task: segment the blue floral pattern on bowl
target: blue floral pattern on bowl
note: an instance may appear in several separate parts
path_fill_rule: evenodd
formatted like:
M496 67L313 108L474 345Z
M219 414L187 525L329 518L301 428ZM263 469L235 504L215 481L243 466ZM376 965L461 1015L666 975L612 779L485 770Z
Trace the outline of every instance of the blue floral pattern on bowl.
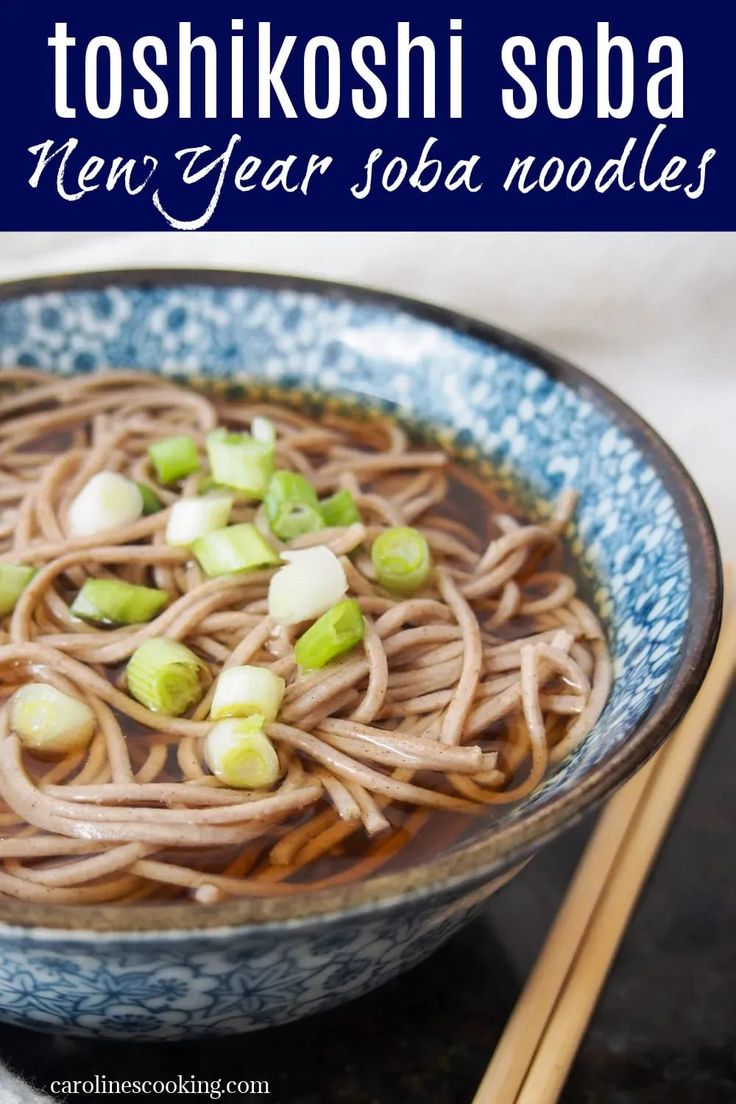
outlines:
M54 940L20 937L0 952L0 1017L7 1022L52 1032L63 1028L76 1035L160 1040L248 1031L268 1027L323 1010L368 991L421 961L475 914L490 892L485 888L439 907L436 902L408 910L392 911L390 917L355 916L350 922L307 925L297 932L285 925L241 932L216 930L205 937L175 935L121 939L97 936L93 941L67 937Z
M67 374L109 367L153 369L169 376L199 376L342 396L397 410L406 419L429 427L456 451L491 465L500 480L520 479L541 499L552 500L564 486L575 486L582 496L568 542L588 578L596 606L608 629L615 665L615 686L603 716L584 742L535 793L502 815L512 823L567 792L626 741L671 681L687 631L692 569L680 511L642 443L601 401L542 370L533 358L383 301L288 287L177 282L173 274L169 286L111 282L110 286L33 292L0 300L0 366L32 366ZM302 1015L365 991L425 956L495 888L489 884L472 889L462 885L440 899L431 894L354 915L196 933L127 933L118 941L106 935L0 929L0 1016L12 1022L92 1034L158 1038L251 1029Z

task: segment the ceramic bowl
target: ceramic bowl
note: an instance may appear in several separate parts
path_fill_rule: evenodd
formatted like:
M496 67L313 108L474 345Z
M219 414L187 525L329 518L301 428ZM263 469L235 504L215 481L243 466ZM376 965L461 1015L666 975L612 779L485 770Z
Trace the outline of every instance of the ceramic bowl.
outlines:
M285 898L234 901L206 908L187 905L75 908L0 900L0 1018L29 1027L89 1035L163 1039L261 1028L312 1013L367 991L423 958L463 923L526 859L630 776L664 740L696 692L711 656L720 615L721 585L717 547L708 514L691 479L660 438L635 413L584 373L528 343L449 311L366 290L281 277L231 273L173 271L99 274L25 282L0 288L0 366L31 365L68 375L111 365L156 370L167 376L224 378L235 396L244 384L312 393L320 401L385 407L429 429L449 447L506 479L518 478L538 498L551 500L564 485L575 485L582 497L567 539L609 635L616 672L608 707L587 738L537 791L490 823L478 825L462 844L406 871L382 873L360 884Z

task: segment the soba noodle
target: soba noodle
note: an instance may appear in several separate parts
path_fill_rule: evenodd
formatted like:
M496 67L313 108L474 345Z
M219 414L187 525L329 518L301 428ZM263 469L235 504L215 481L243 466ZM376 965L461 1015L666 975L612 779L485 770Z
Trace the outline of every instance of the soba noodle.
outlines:
M413 446L395 423L324 416L316 421L284 406L226 401L136 373L119 371L59 380L30 370L3 371L0 410L0 562L32 564L37 571L0 627L0 669L5 701L0 721L0 894L22 899L76 904L187 896L204 905L230 896L295 892L371 875L439 818L466 827L468 816L520 799L538 785L549 768L581 740L601 715L612 675L604 635L592 610L576 595L576 581L559 566L559 536L573 513L576 498L566 491L548 523L525 524L501 510L470 520L451 506L457 489L445 454ZM302 674L294 656L294 631L277 628L268 615L267 594L274 567L207 579L186 548L166 546L164 535L172 503L198 491L201 471L172 487L155 483L147 446L167 435L188 434L203 451L206 434L219 426L246 431L257 414L276 426L276 464L305 475L321 496L348 488L363 521L302 535L289 548L326 544L339 558L366 622L363 643L321 669ZM282 675L287 687L278 719L265 727L280 761L281 778L270 791L230 789L208 771L203 751L213 690L184 718L151 711L128 694L120 669L143 641L166 635L190 647L215 677L223 668L252 663ZM90 705L97 729L87 750L42 763L23 748L10 723L8 701L20 683L43 682ZM102 470L122 473L153 488L164 508L125 527L89 536L69 536L69 503L92 476ZM68 608L75 593L88 578L113 578L166 590L169 604L148 623L103 629L76 619ZM435 567L427 584L414 596L398 597L378 585L368 549L386 527L412 525L425 534ZM231 521L258 521L259 502L238 501Z

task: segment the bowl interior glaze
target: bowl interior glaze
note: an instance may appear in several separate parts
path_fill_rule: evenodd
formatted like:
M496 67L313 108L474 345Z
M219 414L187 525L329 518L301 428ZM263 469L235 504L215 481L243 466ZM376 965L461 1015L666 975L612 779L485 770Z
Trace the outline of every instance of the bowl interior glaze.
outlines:
M581 499L567 542L588 582L590 596L608 632L616 672L613 692L602 716L582 745L531 795L473 834L460 848L401 875L381 875L361 886L309 894L290 901L235 902L205 911L171 905L162 921L160 909L117 910L112 906L97 910L103 927L175 927L331 912L412 891L427 892L454 879L488 877L523 858L633 772L667 735L697 689L712 652L720 608L720 567L710 519L691 479L656 434L627 407L583 373L525 342L447 311L364 290L285 278L229 273L172 273L104 274L39 281L0 289L0 367L33 366L68 375L109 366L155 370L167 376L224 380L235 396L244 382L297 395L307 391L320 402L385 408L427 429L458 454L493 470L495 479L522 482L539 500L551 501L565 485L577 488ZM44 924L74 927L69 908L44 909ZM12 902L1 902L0 918L19 922L20 912Z

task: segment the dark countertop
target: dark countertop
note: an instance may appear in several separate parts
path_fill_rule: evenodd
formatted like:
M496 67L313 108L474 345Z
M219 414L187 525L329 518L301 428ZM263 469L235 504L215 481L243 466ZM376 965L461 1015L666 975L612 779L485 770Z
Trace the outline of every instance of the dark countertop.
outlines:
M491 902L483 914L422 965L373 994L344 1007L286 1027L237 1038L178 1044L92 1043L59 1037L51 1038L0 1025L0 1057L42 1089L54 1080L105 1074L110 1078L174 1078L180 1075L269 1080L271 1101L283 1104L468 1104L542 941L589 832L588 823L555 842ZM733 874L736 849L736 689L731 694L636 913L564 1093L563 1104L736 1104L736 887ZM143 1101L142 1096L113 1098ZM190 1094L180 1099L206 1100Z

